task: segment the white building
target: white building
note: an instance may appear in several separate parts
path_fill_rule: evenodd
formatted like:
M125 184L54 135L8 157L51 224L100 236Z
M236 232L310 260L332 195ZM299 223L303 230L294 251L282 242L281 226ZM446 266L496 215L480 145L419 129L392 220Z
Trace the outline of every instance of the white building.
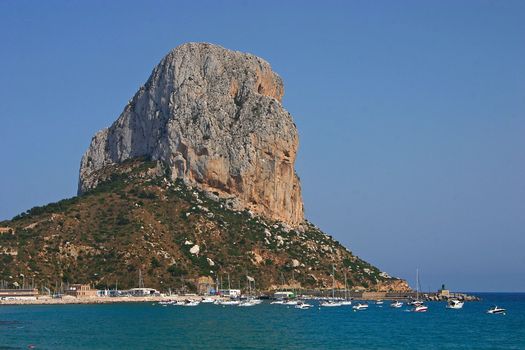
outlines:
M283 299L294 298L295 296L296 295L292 292L288 291L279 291L274 293L274 298L277 299Z
M134 288L124 292L124 294L126 294L132 296L140 297L147 296L159 296L160 292L154 289L150 288Z
M225 296L232 298L236 298L241 296L241 290L239 289L222 289L220 290L219 291L220 295Z

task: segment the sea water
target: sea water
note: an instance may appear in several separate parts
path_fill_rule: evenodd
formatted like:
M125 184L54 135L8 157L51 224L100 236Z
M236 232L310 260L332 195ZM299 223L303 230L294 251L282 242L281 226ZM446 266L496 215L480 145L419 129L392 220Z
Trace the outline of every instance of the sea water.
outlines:
M314 302L315 307L308 310L296 309L292 306L263 304L252 307L220 306L211 304L202 304L196 307L164 306L150 303L87 305L11 306L0 306L0 349L206 349L212 348L217 349L525 349L525 293L515 294L497 293L485 294L477 293L483 301L466 303L462 310L447 310L444 302L428 302L429 309L427 313L409 313L407 306L400 309L390 308L387 301L381 306L371 302L368 311L354 312L351 306L321 308ZM485 312L494 303L507 309L506 315L490 315Z

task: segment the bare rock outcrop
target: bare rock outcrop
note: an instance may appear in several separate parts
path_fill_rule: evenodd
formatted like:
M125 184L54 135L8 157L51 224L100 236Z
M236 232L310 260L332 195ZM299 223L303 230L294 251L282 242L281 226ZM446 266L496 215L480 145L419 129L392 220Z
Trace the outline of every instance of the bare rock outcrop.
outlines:
M284 91L282 80L271 68L267 62L253 55L228 50L218 46L204 43L188 43L175 48L155 68L145 85L141 87L112 126L97 133L81 161L79 185L79 193L92 189L102 180L97 175L99 170L109 165L120 163L129 159L143 157L162 161L171 171L173 179L180 178L190 185L225 198L230 198L234 209L248 209L259 215L295 226L304 221L300 183L294 169L294 165L298 144L298 134L291 116L282 106L281 101Z

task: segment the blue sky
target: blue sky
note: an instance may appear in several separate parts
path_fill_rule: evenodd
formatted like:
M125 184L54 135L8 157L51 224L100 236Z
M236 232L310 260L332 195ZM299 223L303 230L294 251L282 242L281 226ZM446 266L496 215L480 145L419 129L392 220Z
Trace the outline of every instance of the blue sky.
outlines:
M76 192L79 162L94 132L111 124L154 67L171 48L188 41L205 41L264 57L285 80L284 105L294 117L300 133L300 149L296 166L301 178L307 217L363 258L394 275L413 281L416 267L420 268L423 290L436 289L443 283L455 290L504 291L525 291L525 20L525 1L266 1L262 2L242 1L177 2L171 1L5 1L0 2L0 160L0 219L6 219L33 206L73 196Z

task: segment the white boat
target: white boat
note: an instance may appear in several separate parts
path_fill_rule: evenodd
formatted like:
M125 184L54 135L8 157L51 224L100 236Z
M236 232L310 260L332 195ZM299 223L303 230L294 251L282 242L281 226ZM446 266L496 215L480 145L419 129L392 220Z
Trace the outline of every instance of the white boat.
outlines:
M218 305L229 306L236 305L240 304L240 301L238 300L218 300L214 303Z
M368 309L368 304L366 304L358 303L358 304L353 306L352 308L356 311L363 311Z
M269 303L272 304L281 304L281 305L285 303L285 301L283 300L276 300Z
M313 307L313 305L303 302L298 302L295 306L296 309L308 309L312 307Z
M337 307L342 306L342 303L338 301L332 300L324 300L326 301L322 301L320 304L321 307Z
M290 300L286 301L282 304L287 305L294 306L298 304L298 301L296 300Z
M259 304L263 303L263 300L254 298L255 297L248 297L247 299L243 300L241 300L241 303L246 302L248 302L255 305L259 305Z
M184 302L179 305L184 306L198 306L200 303L200 301L192 300L185 300Z
M506 311L506 309L498 307L499 306L494 306L487 310L488 315L489 314L501 314L505 315Z
M352 301L347 299L340 301L340 304L343 306L348 306L352 305Z
M246 301L242 301L236 306L243 307L249 307L257 305L257 303L255 303L251 300L244 300Z
M450 299L447 304L446 307L448 309L460 309L464 306L464 302L456 299Z
M395 301L391 303L390 306L390 307L395 308L401 308L403 306L403 302L397 301Z
M383 300L378 300L374 303L377 305L383 305L384 304Z
M415 306L412 310L412 312L426 312L428 311L428 307L424 305L419 305Z
M201 301L201 303L213 303L216 301L212 298L208 297L204 298Z

